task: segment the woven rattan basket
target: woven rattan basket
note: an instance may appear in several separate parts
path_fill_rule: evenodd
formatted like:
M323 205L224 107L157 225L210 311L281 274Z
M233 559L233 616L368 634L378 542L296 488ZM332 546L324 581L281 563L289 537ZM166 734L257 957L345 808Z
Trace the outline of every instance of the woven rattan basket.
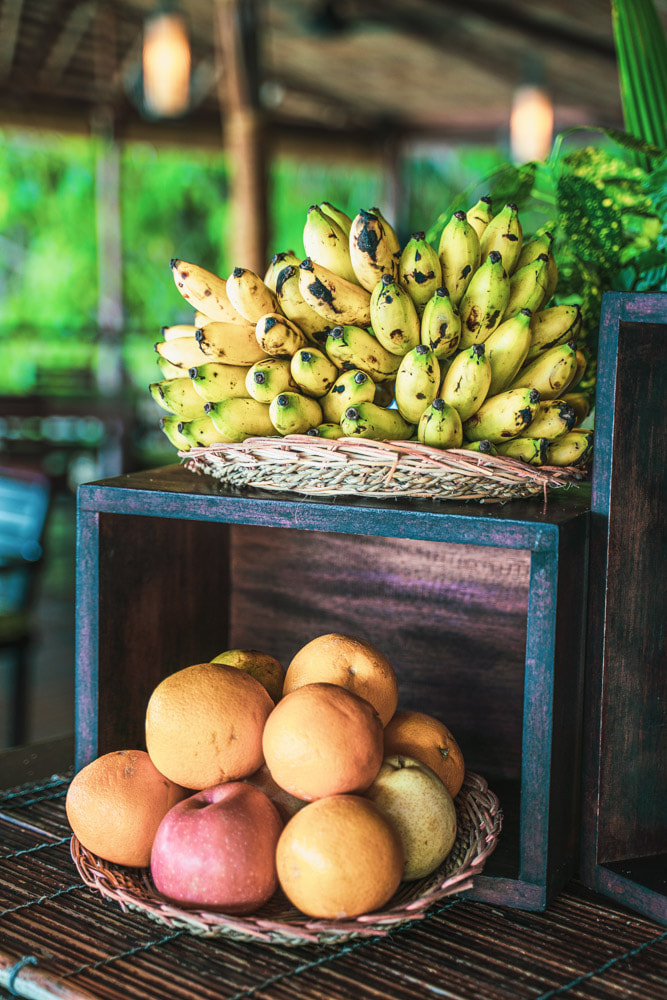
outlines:
M502 501L542 494L546 497L547 488L572 486L585 476L584 470L577 468L535 467L514 459L460 449L439 449L412 442L376 441L356 438L324 439L303 435L290 435L285 437L254 437L237 444L217 444L178 453L184 465L194 472L208 474L225 486L250 487L266 490L292 491L304 495L326 495L470 500L479 502Z
M208 936L227 935L239 940L256 940L293 946L307 943L336 944L354 937L384 935L393 927L425 916L432 905L447 896L469 889L496 845L502 819L498 800L481 777L469 771L457 799L458 834L453 850L443 864L430 876L414 882L404 882L383 911L343 920L316 920L303 916L279 891L258 913L248 916L233 916L216 912L183 909L167 901L158 894L151 882L148 870L124 868L104 861L86 850L73 835L71 842L72 858L84 883L103 896L116 902L124 909L137 910L172 928L185 928L191 933Z

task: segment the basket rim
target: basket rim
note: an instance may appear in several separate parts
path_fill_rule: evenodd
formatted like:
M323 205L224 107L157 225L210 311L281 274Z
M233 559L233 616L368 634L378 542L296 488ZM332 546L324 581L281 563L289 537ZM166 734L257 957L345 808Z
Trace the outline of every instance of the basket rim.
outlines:
M73 833L70 842L70 852L77 871L86 886L125 909L137 910L169 927L185 927L193 933L208 936L230 934L238 939L267 941L271 943L295 944L339 942L355 936L383 935L399 924L424 917L428 909L442 898L471 888L474 877L482 872L487 859L495 848L502 826L502 813L499 801L482 776L468 770L461 790L456 799L457 813L465 812L471 824L463 834L460 827L451 857L461 838L467 837L463 863L446 875L447 860L430 876L412 883L402 882L398 893L408 898L399 903L389 902L384 909L356 917L331 920L308 917L289 905L295 916L278 920L258 912L245 916L198 908L181 907L160 895L150 881L149 869L130 869L107 862L87 850Z

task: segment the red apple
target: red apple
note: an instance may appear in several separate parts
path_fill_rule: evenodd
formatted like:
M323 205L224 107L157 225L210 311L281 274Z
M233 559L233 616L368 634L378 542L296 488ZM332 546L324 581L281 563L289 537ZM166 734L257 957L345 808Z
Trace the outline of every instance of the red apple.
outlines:
M276 808L263 791L245 782L229 782L205 789L178 803L164 816L156 833L151 855L151 875L158 891L173 901L188 906L223 910L232 913L250 913L261 907L273 894L277 885L275 854L283 823Z

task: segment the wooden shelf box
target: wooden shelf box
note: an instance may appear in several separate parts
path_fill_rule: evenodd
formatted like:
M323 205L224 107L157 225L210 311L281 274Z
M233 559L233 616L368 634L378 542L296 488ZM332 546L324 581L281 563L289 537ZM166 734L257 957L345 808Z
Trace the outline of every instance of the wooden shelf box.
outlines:
M584 489L551 492L548 498L487 505L427 501L297 498L292 494L220 492L213 481L175 465L82 486L78 492L76 761L79 768L104 751L144 746L144 714L151 690L166 674L235 646L265 649L286 664L300 646L318 634L338 630L370 639L391 658L398 674L400 706L424 710L441 718L455 732L470 768L485 776L501 801L505 821L500 843L473 891L475 898L530 909L542 909L576 871L579 831L584 616L590 493Z

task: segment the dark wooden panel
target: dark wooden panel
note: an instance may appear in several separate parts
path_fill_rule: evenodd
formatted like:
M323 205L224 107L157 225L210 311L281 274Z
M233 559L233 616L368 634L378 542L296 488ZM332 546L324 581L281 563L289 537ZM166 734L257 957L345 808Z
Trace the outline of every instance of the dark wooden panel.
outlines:
M373 642L392 660L399 679L399 705L424 710L442 719L455 733L471 767L487 776L518 777L521 761L523 683L530 558L529 552L428 542L237 526L232 529L232 579L231 643L240 646L257 646L277 656L286 666L299 648L315 636L332 630L354 634Z
M208 659L212 647L225 647L228 627L228 529L227 525L127 516L100 515L99 542L99 754L120 747L144 747L144 720L147 701L155 685L166 675L182 667Z

